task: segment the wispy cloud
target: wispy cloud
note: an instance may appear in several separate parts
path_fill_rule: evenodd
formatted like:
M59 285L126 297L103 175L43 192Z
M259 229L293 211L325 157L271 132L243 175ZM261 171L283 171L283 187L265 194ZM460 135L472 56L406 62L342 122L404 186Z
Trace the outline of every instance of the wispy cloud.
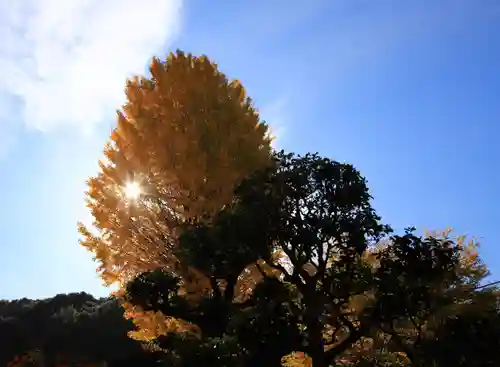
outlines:
M1 96L6 95L17 98L22 106L21 120L30 127L46 131L65 126L76 127L88 131L114 111L123 100L124 78L143 72L147 61L153 54L166 51L165 47L179 29L182 0L73 0L69 1L51 0L5 0L0 3L0 69L3 75L0 80L0 104L7 103ZM0 121L3 126L6 121Z

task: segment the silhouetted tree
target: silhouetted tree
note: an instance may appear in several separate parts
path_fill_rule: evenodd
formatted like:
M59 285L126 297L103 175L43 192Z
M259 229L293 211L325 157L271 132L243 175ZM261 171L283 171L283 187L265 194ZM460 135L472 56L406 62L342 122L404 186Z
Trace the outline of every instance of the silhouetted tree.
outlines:
M480 290L467 302L463 306L462 312L444 319L421 343L419 351L423 361L422 365L444 367L448 366L469 367L491 367L500 365L500 311L498 307L498 289Z
M183 265L201 273L210 280L211 290L193 303L181 290L182 279L167 269L145 273L128 285L127 300L148 310L161 312L183 327L158 343L172 356L176 355L181 365L189 365L196 354L208 358L203 350L211 351L214 364L277 365L281 357L295 350L306 352L312 359L314 366L327 366L347 357L365 340L382 334L391 339L389 347L416 365L424 360L419 349L425 336L427 322L445 308L454 304L455 300L445 289L453 289L460 280L460 263L464 248L447 237L418 237L411 228L403 235L390 236L391 228L383 224L371 205L371 198L365 180L354 167L311 154L301 157L280 153L276 155L276 166L253 175L236 190L233 202L218 213L210 224L194 218L186 223L173 252ZM241 301L234 296L235 284L249 266L258 266L262 277L247 300ZM385 238L385 246L376 247Z

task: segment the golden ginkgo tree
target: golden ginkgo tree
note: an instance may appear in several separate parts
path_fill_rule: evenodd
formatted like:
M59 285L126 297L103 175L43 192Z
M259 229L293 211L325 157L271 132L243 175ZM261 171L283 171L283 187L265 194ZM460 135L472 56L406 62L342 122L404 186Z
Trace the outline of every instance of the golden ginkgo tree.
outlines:
M88 180L87 203L93 219L92 225L78 224L82 237L81 244L93 253L99 265L98 270L105 284L123 284L140 273L158 267L174 267L178 265L170 250L176 243L176 229L180 222L194 216L210 220L211 216L231 200L235 186L250 173L271 163L271 141L267 124L263 121L239 80L231 80L206 56L197 57L177 50L164 60L153 58L149 67L150 75L131 78L126 84L126 102L118 112L116 125L104 149L104 157L100 162L99 172ZM139 315L133 309L130 314Z

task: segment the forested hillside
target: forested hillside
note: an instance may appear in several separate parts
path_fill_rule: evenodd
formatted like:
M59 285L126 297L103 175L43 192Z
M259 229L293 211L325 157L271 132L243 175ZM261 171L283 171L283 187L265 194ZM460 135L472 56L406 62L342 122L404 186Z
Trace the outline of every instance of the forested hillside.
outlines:
M127 337L127 332L133 328L132 323L123 317L123 311L116 300L112 298L103 298L97 299L86 293L59 294L52 298L37 300L23 299L11 301L0 301L0 339L2 343L0 350L0 366L4 366L16 356L20 356L31 351L41 351L46 360L79 361L90 363L96 363L105 361L112 365L119 362L122 366L124 360L131 360L148 356L137 342Z

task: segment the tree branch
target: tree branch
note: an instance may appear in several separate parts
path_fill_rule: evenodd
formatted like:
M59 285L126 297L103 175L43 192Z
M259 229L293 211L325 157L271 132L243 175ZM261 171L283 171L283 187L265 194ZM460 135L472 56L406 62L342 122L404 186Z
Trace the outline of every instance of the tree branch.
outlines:
M389 330L385 329L380 323L379 328L380 330L390 336L392 341L399 347L401 351L405 353L410 362L415 365L417 362L415 354L401 339L400 334L399 336L392 325L391 326L391 330Z
M295 271L290 274L281 264L273 263L269 263L270 266L280 271L284 276L286 281L287 281L297 286L302 293L305 291L305 285Z
M269 277L268 276L264 271L258 262L256 262L255 265L260 274L265 278ZM283 270L279 269L277 269L281 271Z
M327 350L324 355L325 363L330 364L336 356L345 351L349 347L356 342L362 337L363 333L366 329L365 327L358 328L354 326L352 322L348 320L345 315L340 315L340 318L344 324L349 330L349 336L341 342L335 346Z
M209 278L212 290L215 298L219 299L222 295L216 278L213 276L212 276Z
M234 297L235 292L235 288L238 277L231 276L226 279L226 286L224 292L224 297L226 301L232 301Z

